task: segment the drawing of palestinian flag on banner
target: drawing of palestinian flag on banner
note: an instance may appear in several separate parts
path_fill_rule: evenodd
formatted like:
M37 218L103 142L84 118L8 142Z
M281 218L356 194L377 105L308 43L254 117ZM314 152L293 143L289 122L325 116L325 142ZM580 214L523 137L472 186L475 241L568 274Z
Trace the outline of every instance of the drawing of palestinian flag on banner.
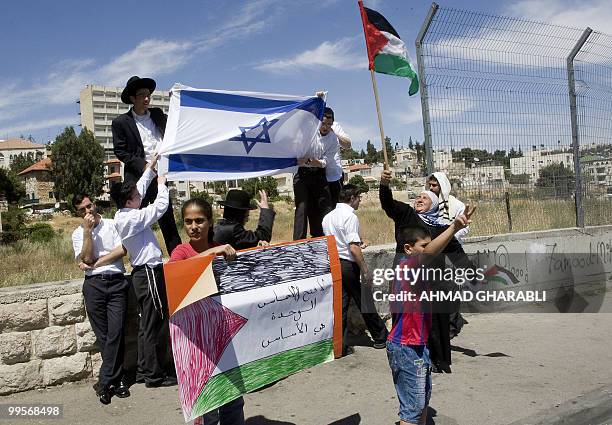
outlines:
M410 63L407 50L404 43L400 38L397 32L391 25L384 16L373 10L363 6L363 2L360 0L359 3L366 41L367 50L369 61L369 69L381 73L410 78L411 82L409 90L409 95L413 95L418 92L419 84L417 75Z
M510 271L498 265L493 265L484 272L485 280L489 282L497 282L506 285L516 284L520 282L519 281L514 274Z
M235 261L227 262L221 257L197 257L163 265L168 297L171 340L179 387L179 395L185 420L190 421L243 395L297 372L340 357L342 349L342 328L341 311L342 297L340 265L333 236L240 251Z

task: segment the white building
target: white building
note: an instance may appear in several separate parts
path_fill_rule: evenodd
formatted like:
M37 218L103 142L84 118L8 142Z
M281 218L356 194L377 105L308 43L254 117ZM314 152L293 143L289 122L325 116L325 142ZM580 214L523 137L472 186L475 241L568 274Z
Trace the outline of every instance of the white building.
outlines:
M10 139L8 140L0 140L0 168L8 169L16 157L22 154L25 155L32 154L37 161L46 158L46 146L41 144L33 143L28 140L16 139Z
M112 136L112 120L119 115L128 111L131 105L124 104L121 100L121 95L123 88L92 85L87 85L80 93L80 97L78 102L80 106L81 126L88 129L93 132L96 140L104 147L106 154L106 161L115 158L113 151ZM169 102L169 91L163 91L155 90L152 95L150 106L160 108L166 113L168 112Z
M433 162L434 170L443 172L448 173L449 168L450 168L453 161L452 154L451 150L433 150Z
M464 176L460 177L462 183L462 187L469 188L476 188L480 187L485 188L503 188L505 184L504 167L500 165L485 164L479 165L474 164L471 168L465 168Z
M583 179L588 182L601 186L612 187L612 158L605 158L601 156L583 157L580 162L583 172Z
M510 158L510 171L512 175L528 174L530 177L530 183L534 184L538 180L540 171L544 167L554 164L562 164L566 167L573 169L574 166L572 153L552 153L546 150L537 149L525 153L523 157L515 158Z
M404 148L395 150L395 168L405 170L411 175L416 175L420 174L420 167L417 158L417 153L415 149Z

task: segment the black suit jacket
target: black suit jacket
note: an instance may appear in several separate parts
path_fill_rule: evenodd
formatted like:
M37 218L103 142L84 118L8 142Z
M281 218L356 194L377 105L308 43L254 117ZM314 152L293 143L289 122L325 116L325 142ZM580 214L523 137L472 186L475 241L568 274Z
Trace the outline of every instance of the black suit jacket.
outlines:
M124 163L124 181L137 181L143 173L146 163L145 154L143 144L132 113L133 107L128 112L120 115L112 121L112 128L114 153L120 161ZM167 116L160 108L148 108L151 118L163 137L166 128Z

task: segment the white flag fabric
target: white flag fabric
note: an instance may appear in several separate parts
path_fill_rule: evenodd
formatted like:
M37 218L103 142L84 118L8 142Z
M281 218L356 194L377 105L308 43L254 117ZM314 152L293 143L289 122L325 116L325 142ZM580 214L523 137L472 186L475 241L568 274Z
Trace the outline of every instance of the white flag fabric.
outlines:
M249 92L237 92L201 89L175 84L172 89L167 125L163 141L158 150L161 156L160 165L160 174L166 174L169 180L189 180L212 181L251 178L296 171L298 158L308 156L314 143L318 143L316 136L322 118L325 105L324 98L295 96Z

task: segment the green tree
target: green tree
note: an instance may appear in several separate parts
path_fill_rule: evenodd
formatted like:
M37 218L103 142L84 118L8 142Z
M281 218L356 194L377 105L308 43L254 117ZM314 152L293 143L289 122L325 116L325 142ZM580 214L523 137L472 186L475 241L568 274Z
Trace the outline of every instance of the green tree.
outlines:
M224 196L227 192L227 187L225 181L214 181L213 184L214 193L218 195L222 195Z
M38 152L35 156L31 151L26 154L20 154L13 158L10 167L11 171L12 171L16 174L24 170L42 159L43 155L42 152Z
M368 192L369 188L369 187L362 176L358 174L355 175L349 179L348 183L354 185L358 187L362 193Z
M212 205L214 201L213 197L207 192L205 191L192 190L190 194L191 198L198 198L202 199L206 201Z
M22 200L26 195L24 186L16 174L10 170L0 168L0 199L4 199L11 204L15 204Z
M385 137L385 142L386 148L389 164L391 166L393 166L395 161L395 150L392 145L391 140L389 137ZM382 150L383 149L381 149L378 155L378 161L376 162L384 163L384 154Z
M370 164L376 163L378 160L378 153L372 142L368 139L366 146L365 163Z
M525 173L521 174L508 174L507 179L510 184L528 184L530 181L530 175Z
M358 152L351 148L347 149L343 149L340 151L341 155L342 160L352 160L360 158L360 154Z
M414 145L413 141L411 137L409 137L409 139L408 146L410 150L414 149Z
M278 183L276 179L270 176L259 178L254 178L248 179L243 182L241 186L244 191L245 191L253 198L257 195L259 190L264 190L267 194L269 199L273 199L278 198L279 194L278 189Z
M561 163L555 163L540 169L539 177L535 184L538 187L547 195L551 195L555 197L568 198L574 193L575 187L575 180L573 171L570 167L566 167Z
M77 193L84 192L88 193L92 196L97 196L101 194L104 183L104 148L96 141L92 132L87 129L83 129L77 138L73 127L66 127L64 131L57 137L51 147L52 157L52 174L55 185L55 189L61 199L67 199Z

